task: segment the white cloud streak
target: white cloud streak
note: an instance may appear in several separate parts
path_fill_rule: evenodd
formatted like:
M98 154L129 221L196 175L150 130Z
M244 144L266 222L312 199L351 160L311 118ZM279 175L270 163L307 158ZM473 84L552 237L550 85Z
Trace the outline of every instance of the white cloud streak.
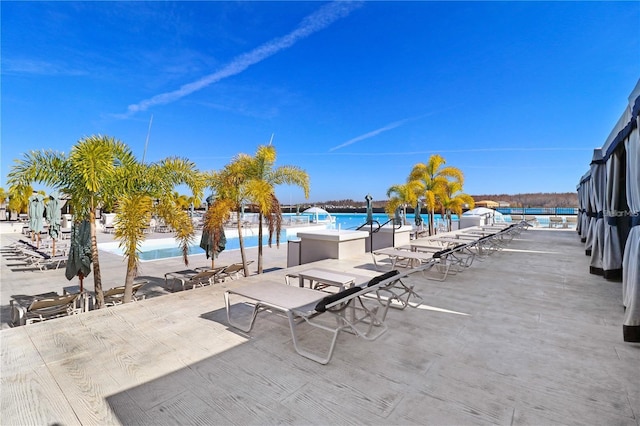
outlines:
M338 0L323 6L315 12L303 19L296 29L284 36L272 40L247 53L238 56L221 69L198 80L184 85L176 90L160 94L136 104L129 105L127 116L146 110L152 106L171 103L229 77L239 74L251 66L256 64L285 49L289 48L299 41L327 27L336 21L347 16L354 10L361 5L361 2L350 2Z
M381 133L391 130L400 126L401 126L411 119L406 119L394 122L383 127L367 133L356 137L330 149L329 152L331 152L343 148L352 144L375 136Z
M330 152L343 148L357 142L368 139L372 137L376 136L381 133L394 129L403 125L408 122L421 119L435 114L441 112L455 108L458 105L452 105L452 106L436 111L430 112L414 117L408 118L394 122L375 130L351 139L339 145L329 149L329 153Z

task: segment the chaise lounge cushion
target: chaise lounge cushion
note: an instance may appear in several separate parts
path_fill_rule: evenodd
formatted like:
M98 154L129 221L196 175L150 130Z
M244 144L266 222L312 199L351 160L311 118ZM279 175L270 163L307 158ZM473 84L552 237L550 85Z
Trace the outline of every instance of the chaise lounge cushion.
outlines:
M326 306L338 301L349 296L362 290L362 288L356 286L344 290L340 292L325 297L319 301L315 307L316 312L324 312L327 310Z
M392 270L380 275L373 278L368 282L367 286L370 287L376 285L382 281L383 281L399 274L399 270Z

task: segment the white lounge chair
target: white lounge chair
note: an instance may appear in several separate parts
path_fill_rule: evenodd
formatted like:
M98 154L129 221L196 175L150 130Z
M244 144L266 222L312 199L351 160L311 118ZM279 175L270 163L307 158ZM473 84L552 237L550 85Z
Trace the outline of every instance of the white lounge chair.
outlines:
M372 307L367 305L365 295L391 285L397 280L398 272L394 271L360 286L355 286L334 294L330 294L317 290L289 285L278 282L258 282L227 290L224 295L228 321L230 325L248 333L252 330L258 313L264 310L273 310L281 312L287 316L295 349L297 353L318 363L327 364L333 355L338 335L342 331L348 331L367 340L375 340L388 329L383 320L390 302L385 304L381 317L378 316L379 305ZM323 353L314 352L302 347L298 333L298 328L303 323L330 333L331 337L328 350ZM247 325L236 321L231 296L241 298L253 308ZM327 316L333 317L334 321L330 320Z

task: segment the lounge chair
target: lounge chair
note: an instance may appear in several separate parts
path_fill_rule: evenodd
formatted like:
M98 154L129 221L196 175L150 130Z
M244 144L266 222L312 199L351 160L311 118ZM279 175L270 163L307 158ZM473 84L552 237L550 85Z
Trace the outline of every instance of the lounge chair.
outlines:
M433 263L433 256L428 253L415 251L411 251L397 248L382 248L371 252L373 260L376 270L380 270L377 261L376 256L387 256L391 261L391 270L394 270L398 266L398 262L406 261L404 267L414 267L424 263Z
M393 271L359 286L355 286L330 295L322 291L289 285L279 282L258 282L227 290L224 295L228 321L230 325L245 332L251 332L258 313L264 310L273 310L281 312L287 316L295 349L297 353L318 363L327 364L333 355L338 335L342 331L348 331L367 340L374 340L386 331L387 327L379 316L378 311L380 307L377 302L375 307L367 306L365 296L390 285L397 280L398 271ZM313 352L302 347L297 329L303 323L330 333L331 338L328 350L323 353ZM253 308L248 324L240 324L234 318L231 300L232 295L241 298ZM381 317L385 317L390 300L383 309Z
M549 216L549 228L558 228L567 227L562 217L553 216Z
M68 259L68 255L60 255L58 256L46 257L38 258L34 259L32 264L34 267L38 267L41 271L48 269L57 269L65 265Z
M125 286L119 286L110 289L104 292L104 302L105 306L114 306L122 304L124 301ZM139 291L141 287L148 283L148 281L143 281L139 282L135 282L132 287L132 301L136 301L140 299L144 299L145 296L137 296L137 292Z
M230 265L226 267L216 275L216 282L223 282L228 278L232 280L240 277L241 275L244 276L244 266L242 262L238 262L240 263L235 263ZM254 261L248 261L246 265L250 265Z
M175 283L180 282L183 291L189 288L203 287L219 281L218 276L226 267L218 267L220 268L196 270L188 270L172 272L165 274L165 283L167 283L168 279L172 279L170 290L174 291Z
M12 318L12 325L15 326L27 325L56 318L79 313L77 301L80 294L57 295L49 297L36 297L28 306L24 306L15 300L11 300L10 303Z

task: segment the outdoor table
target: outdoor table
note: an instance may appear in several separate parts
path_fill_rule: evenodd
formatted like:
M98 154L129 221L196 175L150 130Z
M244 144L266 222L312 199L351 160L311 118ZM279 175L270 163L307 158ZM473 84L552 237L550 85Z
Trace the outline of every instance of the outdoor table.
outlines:
M324 288L328 286L334 286L338 287L340 292L348 286L355 284L355 277L350 275L346 275L329 270L317 268L312 269L304 270L297 273L300 287L304 287L305 280L309 280L309 288L313 288L317 289ZM314 287L314 282L316 283Z

